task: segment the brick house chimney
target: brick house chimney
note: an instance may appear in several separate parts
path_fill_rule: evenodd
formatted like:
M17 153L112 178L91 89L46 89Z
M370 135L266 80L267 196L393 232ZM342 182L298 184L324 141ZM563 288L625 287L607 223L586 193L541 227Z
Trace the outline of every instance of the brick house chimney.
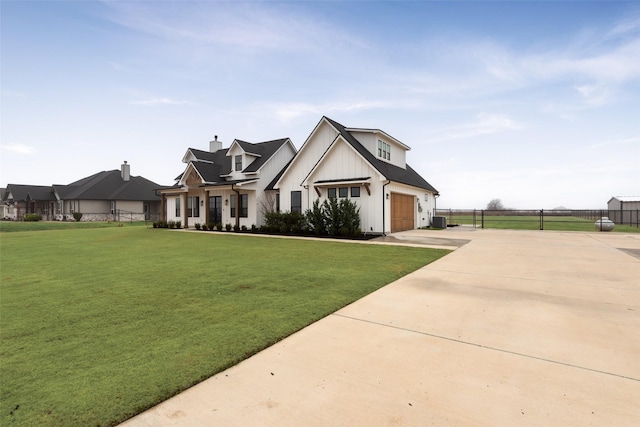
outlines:
M128 162L125 160L123 164L121 166L121 176L124 181L129 181L130 179L130 165L126 163Z

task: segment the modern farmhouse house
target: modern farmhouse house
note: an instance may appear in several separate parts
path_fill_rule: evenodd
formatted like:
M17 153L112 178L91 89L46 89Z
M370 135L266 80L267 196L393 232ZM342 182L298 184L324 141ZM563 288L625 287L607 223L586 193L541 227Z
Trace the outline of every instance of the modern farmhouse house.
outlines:
M264 224L264 212L273 210L306 212L317 198L322 202L328 198L349 198L360 207L362 231L381 234L429 226L433 217L438 191L406 163L407 145L378 129L348 128L324 116L298 152L289 138L257 143L234 140L229 148L223 149L216 136L208 151L189 148L181 161L187 165L183 173L176 178L176 185L159 189L162 199L162 219L166 221L180 221L183 227L191 227L197 224L229 224L249 227Z
M237 139L232 142L229 148L223 149L222 144L216 137L210 144L210 151L205 151L189 148L181 161L187 165L183 173L176 178L176 186L159 189L162 199L162 218L166 221L180 221L183 227L192 227L196 224L229 224L249 227L263 224L263 211L276 209L274 195L265 194L265 188L293 157L297 151L290 139L286 138L258 143L245 142Z
M125 161L119 170L103 171L66 185L44 186L9 184L2 199L5 204L11 207L11 219L22 220L26 214L32 213L41 215L44 220L59 220L72 219L75 212L82 213L82 221L127 220L141 221L158 218L160 213L160 198L155 191L160 185L140 176L131 176L130 165Z
M331 197L349 198L359 206L363 231L377 233L396 232L430 225L435 208L435 199L439 192L406 163L406 154L410 147L379 129L348 128L337 122L326 117L322 117L295 157L269 185L266 190L279 193L280 210L304 212L311 207L316 199L324 200Z

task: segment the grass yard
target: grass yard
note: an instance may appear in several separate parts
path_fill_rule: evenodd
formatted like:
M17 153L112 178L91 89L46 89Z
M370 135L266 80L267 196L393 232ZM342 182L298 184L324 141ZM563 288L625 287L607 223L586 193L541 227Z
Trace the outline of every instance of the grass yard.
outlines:
M103 426L114 425L231 366L292 333L404 275L449 253L443 250L324 241L300 240L201 232L181 232L127 225L110 227L0 233L1 264L0 307L0 426Z
M540 230L540 216L516 216L494 215L485 215L484 222L484 228L501 229L528 230ZM553 231L572 231L593 232L598 231L594 224L596 220L569 216L544 216L543 221L543 229ZM473 224L473 215L452 215L451 217L447 216L447 224ZM623 232L640 233L640 228L627 225L621 225L617 224L612 232ZM482 222L480 214L476 214L476 228L482 228Z

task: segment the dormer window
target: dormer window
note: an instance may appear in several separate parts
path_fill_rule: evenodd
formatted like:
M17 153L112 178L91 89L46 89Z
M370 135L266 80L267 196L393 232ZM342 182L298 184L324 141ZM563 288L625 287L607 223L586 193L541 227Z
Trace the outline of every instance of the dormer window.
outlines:
M390 144L380 140L378 140L378 157L379 157L386 160L390 160L390 148L391 150Z
M239 172L240 171L242 170L242 155L236 155L235 158L235 171Z

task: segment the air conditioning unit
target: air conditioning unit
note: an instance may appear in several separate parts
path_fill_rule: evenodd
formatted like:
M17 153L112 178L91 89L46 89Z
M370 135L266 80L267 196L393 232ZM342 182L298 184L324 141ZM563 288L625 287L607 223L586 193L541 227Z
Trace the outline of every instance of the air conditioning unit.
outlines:
M434 228L444 229L447 228L446 219L446 217L442 216L435 216L432 218L432 222L431 227Z

